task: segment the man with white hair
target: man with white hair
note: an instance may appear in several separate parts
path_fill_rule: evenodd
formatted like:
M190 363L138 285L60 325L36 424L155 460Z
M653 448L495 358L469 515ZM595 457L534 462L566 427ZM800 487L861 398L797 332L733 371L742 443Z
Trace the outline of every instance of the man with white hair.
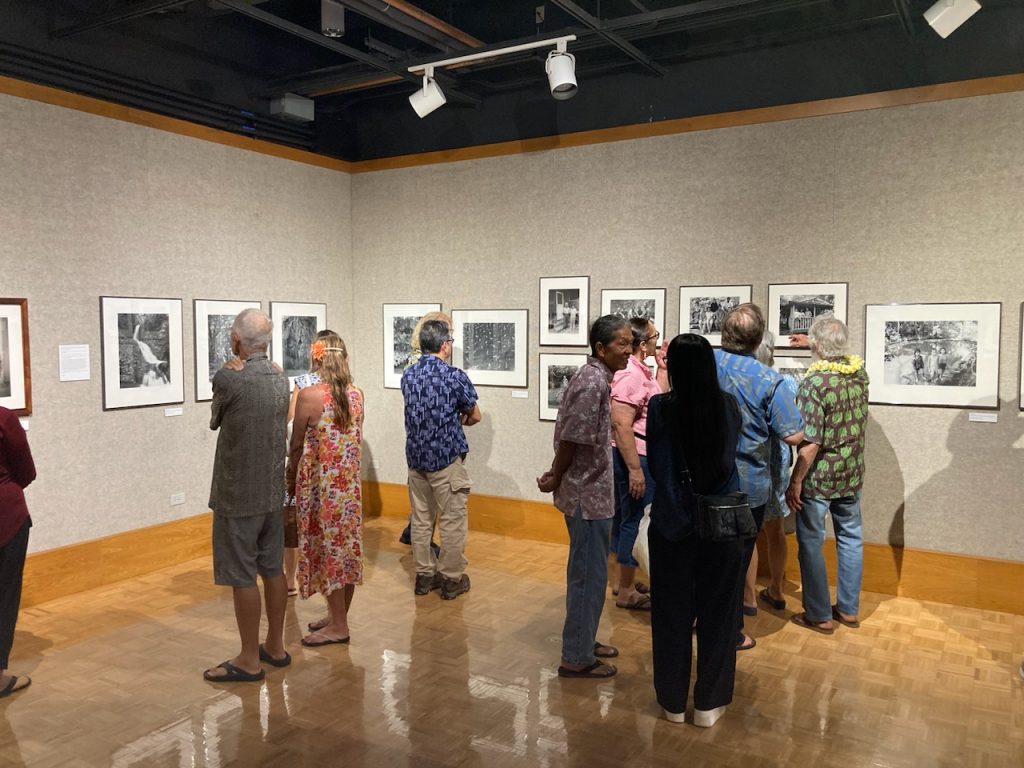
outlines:
M861 357L848 354L848 332L845 324L830 314L816 318L809 331L808 342L815 358L798 390L797 403L805 422L804 436L786 495L787 504L797 515L797 530L804 611L793 616L792 621L802 627L824 634L834 633L833 620L852 628L859 627L858 614L863 560L860 494L864 478L864 453L869 381ZM838 568L836 604L831 603L828 580L822 549L825 536L825 515L831 514L836 542Z
M292 661L282 642L287 593L283 564L283 522L281 501L285 494L284 451L289 396L287 378L266 356L273 326L269 317L258 309L246 309L237 316L231 330L232 351L242 362L241 370L225 367L214 376L210 429L219 430L209 505L213 512L213 556L215 584L233 587L234 608L242 647L239 655L205 672L204 678L213 682L256 682L266 677L260 661L281 668ZM255 580L258 573L263 579L268 627L265 643L259 644L261 597Z

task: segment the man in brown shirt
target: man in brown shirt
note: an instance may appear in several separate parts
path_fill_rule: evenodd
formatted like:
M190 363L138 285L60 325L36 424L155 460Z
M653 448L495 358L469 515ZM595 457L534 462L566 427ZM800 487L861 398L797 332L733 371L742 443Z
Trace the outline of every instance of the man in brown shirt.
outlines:
M283 645L283 629L287 592L283 569L283 522L281 501L285 494L284 453L288 404L288 383L284 375L266 356L273 326L269 317L260 310L246 309L236 317L231 333L232 351L243 361L242 370L222 369L214 376L211 429L219 429L210 500L213 517L213 554L215 583L232 587L242 652L203 674L207 680L218 682L257 682L265 677L260 661L279 667L287 666L291 660ZM259 645L261 602L256 575L263 577L268 628L265 644Z
M624 368L632 351L632 333L625 319L612 315L606 315L596 320L590 331L591 357L572 377L561 401L554 434L555 457L550 470L537 480L539 490L553 493L555 506L564 514L570 541L567 569L566 617L563 632L562 662L557 673L563 677L607 678L616 674L616 667L601 662L597 657L613 657L619 654L616 649L596 642L596 634L604 603L611 525L614 512L610 403L610 385L615 372Z

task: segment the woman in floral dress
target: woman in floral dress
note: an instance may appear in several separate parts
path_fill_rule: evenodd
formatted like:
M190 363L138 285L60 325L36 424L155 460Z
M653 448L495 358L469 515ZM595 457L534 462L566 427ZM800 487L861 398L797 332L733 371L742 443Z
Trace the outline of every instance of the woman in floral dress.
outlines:
M318 362L321 382L300 390L296 404L288 467L288 486L296 501L299 535L298 586L302 599L318 592L326 596L328 613L325 619L310 625L311 633L301 640L306 647L349 642L348 613L356 585L362 584L361 507L361 444L363 417L363 394L352 384L345 344L335 333L314 342L311 348L312 358Z

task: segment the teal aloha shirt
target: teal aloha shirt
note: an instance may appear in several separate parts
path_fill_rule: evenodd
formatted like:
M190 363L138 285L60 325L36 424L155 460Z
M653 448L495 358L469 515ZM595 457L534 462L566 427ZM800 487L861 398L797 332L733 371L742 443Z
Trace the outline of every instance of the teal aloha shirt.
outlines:
M832 499L850 496L860 490L863 484L865 468L864 453L866 424L868 415L868 376L863 367L851 374L820 371L809 372L801 382L796 399L805 423L804 439L819 446L818 456L803 482L802 495L812 498ZM849 363L847 358L837 362Z

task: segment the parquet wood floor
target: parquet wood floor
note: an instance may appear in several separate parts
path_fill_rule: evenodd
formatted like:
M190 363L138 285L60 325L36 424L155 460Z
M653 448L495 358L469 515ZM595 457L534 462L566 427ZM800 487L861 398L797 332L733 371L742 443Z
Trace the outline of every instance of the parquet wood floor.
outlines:
M454 601L412 596L412 556L396 540L402 521L385 517L366 524L367 584L357 590L351 621L353 644L314 650L299 647L300 627L322 613L319 598L289 607L287 637L295 662L286 670L271 669L264 684L214 685L202 681L201 670L237 652L229 591L212 585L210 562L204 559L27 609L19 623L11 668L34 677L31 689L0 702L0 766L194 768L226 766L424 766L770 766L964 766L971 767L1024 766L1024 685L1016 673L1024 648L1024 617L866 593L861 628L825 637L790 625L785 616L762 612L748 624L758 648L740 655L735 701L724 718L710 731L660 720L652 689L649 616L615 609L609 592L600 638L621 648L618 677L604 682L561 680L555 674L564 599L564 547L471 532L469 551L472 592Z

